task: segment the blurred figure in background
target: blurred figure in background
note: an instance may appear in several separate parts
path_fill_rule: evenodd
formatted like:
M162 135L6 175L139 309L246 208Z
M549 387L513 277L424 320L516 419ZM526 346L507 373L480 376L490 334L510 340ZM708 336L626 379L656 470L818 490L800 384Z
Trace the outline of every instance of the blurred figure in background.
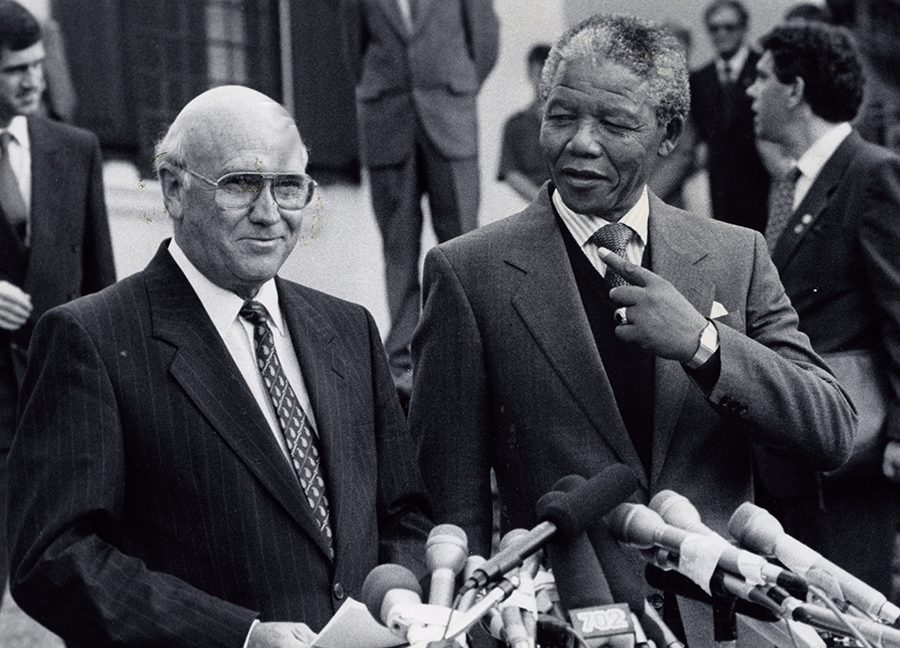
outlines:
M747 9L739 0L714 0L706 10L703 18L717 56L714 60L691 74L691 114L698 131L699 139L706 144L706 158L713 215L716 219L764 231L767 213L769 176L756 150L750 101L745 92L754 79L759 54L749 48L745 42L749 20Z
M0 529L5 521L6 461L15 430L17 397L34 325L44 311L82 295L97 291L115 282L115 270L102 179L102 160L98 140L92 133L38 116L45 87L43 65L46 54L39 23L25 8L12 0L0 0L0 199L0 390ZM6 583L7 569L5 534L0 534L0 583Z
M386 286L391 324L385 343L391 367L402 400L407 401L411 385L410 341L420 314L420 291L419 268L423 217L422 196L428 194L431 222L439 243L476 228L480 193L476 99L479 89L496 62L499 45L499 24L491 0L340 0L340 11L346 55L355 84L362 163L368 167L373 210L382 235Z
M510 117L504 127L497 179L506 183L526 201L530 203L536 198L541 185L550 177L540 149L539 143L542 107L539 98L539 87L542 69L551 47L546 44L538 44L531 48L527 57L528 76L532 89L532 100L528 107Z
M762 38L764 53L757 66L757 79L748 91L756 118L757 137L778 143L791 162L785 194L776 198L766 231L767 242L786 291L799 317L799 325L852 397L860 416L854 451L848 464L836 473L818 473L785 448L766 446L757 449L758 500L782 520L786 531L886 595L891 592L891 559L900 512L896 482L900 482L900 215L900 158L886 149L864 141L850 126L862 101L864 80L862 66L849 31L822 23L794 20L776 28Z
M668 204L680 208L687 208L684 193L687 180L698 171L697 150L698 134L692 119L688 115L685 120L684 130L675 148L668 156L658 158L648 180L648 188ZM664 26L675 36L684 49L686 60L690 60L692 41L691 32L685 26L667 22Z

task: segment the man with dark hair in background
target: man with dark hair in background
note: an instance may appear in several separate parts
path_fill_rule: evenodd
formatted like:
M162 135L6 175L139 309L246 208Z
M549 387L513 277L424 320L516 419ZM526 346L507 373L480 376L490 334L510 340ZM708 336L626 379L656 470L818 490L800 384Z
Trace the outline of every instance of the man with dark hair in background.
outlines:
M540 151L539 140L542 108L539 96L540 78L544 63L550 50L550 46L546 44L537 44L531 48L526 59L528 76L532 91L532 101L527 107L511 116L504 125L497 179L504 182L526 201L531 202L536 198L541 186L550 176Z
M799 326L851 394L861 416L855 450L847 466L835 474L819 474L784 449L761 448L757 455L761 495L790 533L883 593L891 592L891 559L900 512L896 482L900 481L900 214L900 158L885 148L866 142L850 126L863 99L863 68L849 31L814 22L792 22L775 28L762 39L764 53L757 65L757 79L749 89L759 140L776 142L791 160L785 194L776 198L765 236L784 287L800 318Z
M18 385L24 370L32 330L38 318L48 309L110 285L116 278L102 179L102 161L98 140L92 133L38 116L45 87L43 71L44 49L39 23L25 8L12 0L0 0L0 199L0 384L0 529L5 521L6 458L15 432ZM7 570L5 533L0 535L0 582L5 586Z
M704 21L716 53L715 60L691 74L691 112L700 140L706 144L706 160L713 215L715 219L763 231L766 224L769 176L756 150L750 104L745 92L753 80L759 55L745 43L749 20L747 9L739 0L714 0L704 12Z

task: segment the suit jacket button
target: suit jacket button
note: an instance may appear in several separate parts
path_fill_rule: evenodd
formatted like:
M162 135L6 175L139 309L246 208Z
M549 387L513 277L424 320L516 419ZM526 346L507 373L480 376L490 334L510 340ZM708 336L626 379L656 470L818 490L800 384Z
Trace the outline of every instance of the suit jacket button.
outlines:
M339 582L335 582L332 589L333 591L333 595L335 599L339 600L343 599L344 595L344 591L342 586Z
M731 397L727 395L724 395L720 400L720 405L727 408L732 401Z
M657 592L653 592L647 596L647 601L654 609L661 612L664 604L664 597L661 593Z

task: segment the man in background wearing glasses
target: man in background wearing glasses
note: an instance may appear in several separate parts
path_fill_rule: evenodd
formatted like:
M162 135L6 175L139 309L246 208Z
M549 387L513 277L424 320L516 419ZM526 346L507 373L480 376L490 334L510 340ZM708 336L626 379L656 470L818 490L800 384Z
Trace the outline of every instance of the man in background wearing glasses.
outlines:
M691 114L697 127L700 140L706 144L706 159L713 218L748 227L764 232L767 219L769 176L756 149L752 113L746 90L753 82L759 53L749 48L745 42L749 19L748 11L739 0L713 0L704 13L705 22L717 58L690 75L691 99Z
M13 595L25 611L74 646L307 646L349 595L359 599L363 579L380 562L398 562L423 575L428 507L411 453L412 446L376 326L364 308L278 278L276 274L293 249L316 184L304 173L309 158L293 120L278 103L246 87L225 86L204 93L184 107L158 146L156 164L175 238L164 242L147 268L104 291L51 311L38 324L23 390L21 423L11 453L10 536Z

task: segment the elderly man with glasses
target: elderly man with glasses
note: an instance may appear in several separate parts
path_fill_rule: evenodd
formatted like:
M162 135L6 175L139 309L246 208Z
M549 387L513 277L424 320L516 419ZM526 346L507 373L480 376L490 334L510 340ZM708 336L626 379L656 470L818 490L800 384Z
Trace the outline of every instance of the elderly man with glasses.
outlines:
M716 56L714 60L690 75L691 114L701 140L706 146L706 165L708 173L712 213L715 219L755 229L764 233L768 208L769 175L756 148L750 101L745 92L755 78L755 67L760 55L745 43L749 20L747 9L739 0L714 0L705 10L704 19Z
M13 595L27 613L65 639L70 646L158 646L305 647L350 595L357 598L365 575L381 561L401 563L424 575L424 543L431 525L406 426L373 317L362 308L275 276L297 242L305 208L316 186L305 173L308 156L292 117L269 98L243 86L211 89L186 105L158 146L157 167L175 238L164 243L146 269L95 295L50 311L38 324L23 390L22 419L11 454L11 578Z

